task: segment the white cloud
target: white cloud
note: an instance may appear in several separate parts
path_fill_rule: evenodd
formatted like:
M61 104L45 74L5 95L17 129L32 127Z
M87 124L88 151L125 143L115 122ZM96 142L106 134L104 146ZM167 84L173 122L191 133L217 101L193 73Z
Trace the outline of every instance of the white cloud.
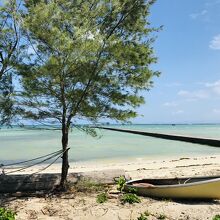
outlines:
M220 80L218 80L214 82L206 82L204 83L200 82L196 84L202 85L202 88L197 90L191 91L185 90L181 90L176 94L179 96L185 99L185 101L193 101L202 100L210 98L219 98L220 96Z
M212 40L210 41L209 48L215 50L220 50L220 34L219 34L215 36L214 36Z
M171 113L175 115L183 114L185 112L182 110L178 110Z
M209 92L204 90L191 91L181 90L178 93L178 95L183 97L189 99L189 101L200 99L205 99L209 97Z
M182 83L176 82L173 82L165 84L166 87L177 87L182 85Z
M203 10L199 12L190 14L189 16L193 19L198 19L196 18L201 17L207 14L208 12L208 11L204 9L205 10Z
M180 90L178 93L179 96L187 96L191 93L185 90Z
M217 81L212 83L206 83L205 85L206 87L211 89L212 91L218 95L220 95L220 80Z
M213 113L218 114L220 114L220 109L213 109Z
M166 102L162 105L168 107L175 107L179 105L175 102Z
M213 6L219 4L220 4L220 0L210 0L206 2L205 5L206 7Z

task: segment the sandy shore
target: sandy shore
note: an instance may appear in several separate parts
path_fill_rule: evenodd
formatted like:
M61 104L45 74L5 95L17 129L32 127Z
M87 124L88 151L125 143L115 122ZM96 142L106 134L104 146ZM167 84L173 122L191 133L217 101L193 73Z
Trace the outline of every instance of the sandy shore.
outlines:
M107 160L103 160L88 162L82 162L70 163L69 173L95 171L113 169L124 169L127 174L131 176L132 179L147 177L149 176L154 177L167 177L203 175L209 175L220 174L220 155L213 155L209 156L189 157L176 157L156 159L143 158L139 158ZM29 174L34 173L40 171L40 173L60 173L61 169L61 164L54 164L46 169L41 170L48 166L45 164L43 165L39 165L20 171L12 173L15 174ZM6 169L5 173L13 171L13 169ZM17 168L14 169L17 170Z
M167 219L202 219L212 219L216 214L220 214L220 200L210 201L185 202L166 200L157 200L149 198L141 198L142 203L131 205L122 205L117 198L112 198L103 204L97 204L96 199L97 193L71 193L73 194L64 195L60 197L34 198L1 198L1 206L4 205L11 208L17 212L17 219L43 219L47 220L51 219L56 220L56 219L93 220L136 220L140 213L147 211L151 214L147 219L159 219L159 215L165 215ZM97 170L116 169L124 169L127 175L134 179L138 178L169 177L195 176L212 175L220 175L220 155L215 155L213 156L192 157L178 158L174 158L154 160L145 159L145 158L135 160L119 162L114 161L94 163L71 163L69 172L81 172ZM42 172L52 173L56 173L60 171L60 165L55 164L45 171ZM30 168L26 173L30 173L35 172L42 167Z

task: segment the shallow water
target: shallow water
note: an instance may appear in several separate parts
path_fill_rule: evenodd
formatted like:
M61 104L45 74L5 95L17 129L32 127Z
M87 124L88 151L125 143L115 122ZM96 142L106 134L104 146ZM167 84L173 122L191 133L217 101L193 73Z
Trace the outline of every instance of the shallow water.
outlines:
M70 161L88 161L102 159L100 160L126 158L149 158L153 159L170 157L175 156L185 157L188 156L196 156L220 154L220 148L182 142L161 139L125 133L103 130L98 131L99 137L94 138L74 128L70 135L69 141L70 151ZM27 130L15 128L13 129L0 129L0 163L5 163L11 161L18 161L32 158L56 151L61 148L61 135L60 131L36 130ZM173 134L179 134L200 137L208 137L220 139L220 125L177 125L173 126L169 125L129 125L123 126L115 125L110 127L129 128L135 130L140 130Z

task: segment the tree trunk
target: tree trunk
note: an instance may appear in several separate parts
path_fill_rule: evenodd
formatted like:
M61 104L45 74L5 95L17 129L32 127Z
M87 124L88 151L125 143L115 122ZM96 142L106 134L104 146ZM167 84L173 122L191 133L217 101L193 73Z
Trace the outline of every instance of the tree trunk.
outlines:
M67 126L63 126L62 129L62 147L64 154L63 152L62 161L62 169L60 185L61 190L66 190L67 176L69 167L68 154L68 140L69 130Z

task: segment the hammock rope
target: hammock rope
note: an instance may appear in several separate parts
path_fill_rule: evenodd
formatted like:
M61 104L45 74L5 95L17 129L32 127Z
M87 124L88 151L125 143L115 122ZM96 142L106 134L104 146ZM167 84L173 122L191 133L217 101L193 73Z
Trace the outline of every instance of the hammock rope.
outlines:
M5 175L14 173L25 170L29 168L40 164L50 160L54 158L56 159L54 160L49 164L35 172L30 174L31 175L33 175L47 169L48 168L53 164L60 158L62 157L64 153L70 149L71 148L67 148L65 151L61 150L45 155L40 157L34 158L30 160L23 161L15 163L13 163L5 165L1 164L0 167L2 170L2 175ZM6 168L7 167L14 165L24 164L25 163L38 160L44 158L46 158L42 160L30 165L26 165L22 167L19 167L18 169L7 172L5 172L5 169L14 169L12 168Z
M14 163L6 164L0 164L0 168L3 167L8 167L12 166L26 163L41 159L49 156L52 155L59 153L63 152L61 151L63 150L61 150L48 154L38 157L28 160L18 162Z

